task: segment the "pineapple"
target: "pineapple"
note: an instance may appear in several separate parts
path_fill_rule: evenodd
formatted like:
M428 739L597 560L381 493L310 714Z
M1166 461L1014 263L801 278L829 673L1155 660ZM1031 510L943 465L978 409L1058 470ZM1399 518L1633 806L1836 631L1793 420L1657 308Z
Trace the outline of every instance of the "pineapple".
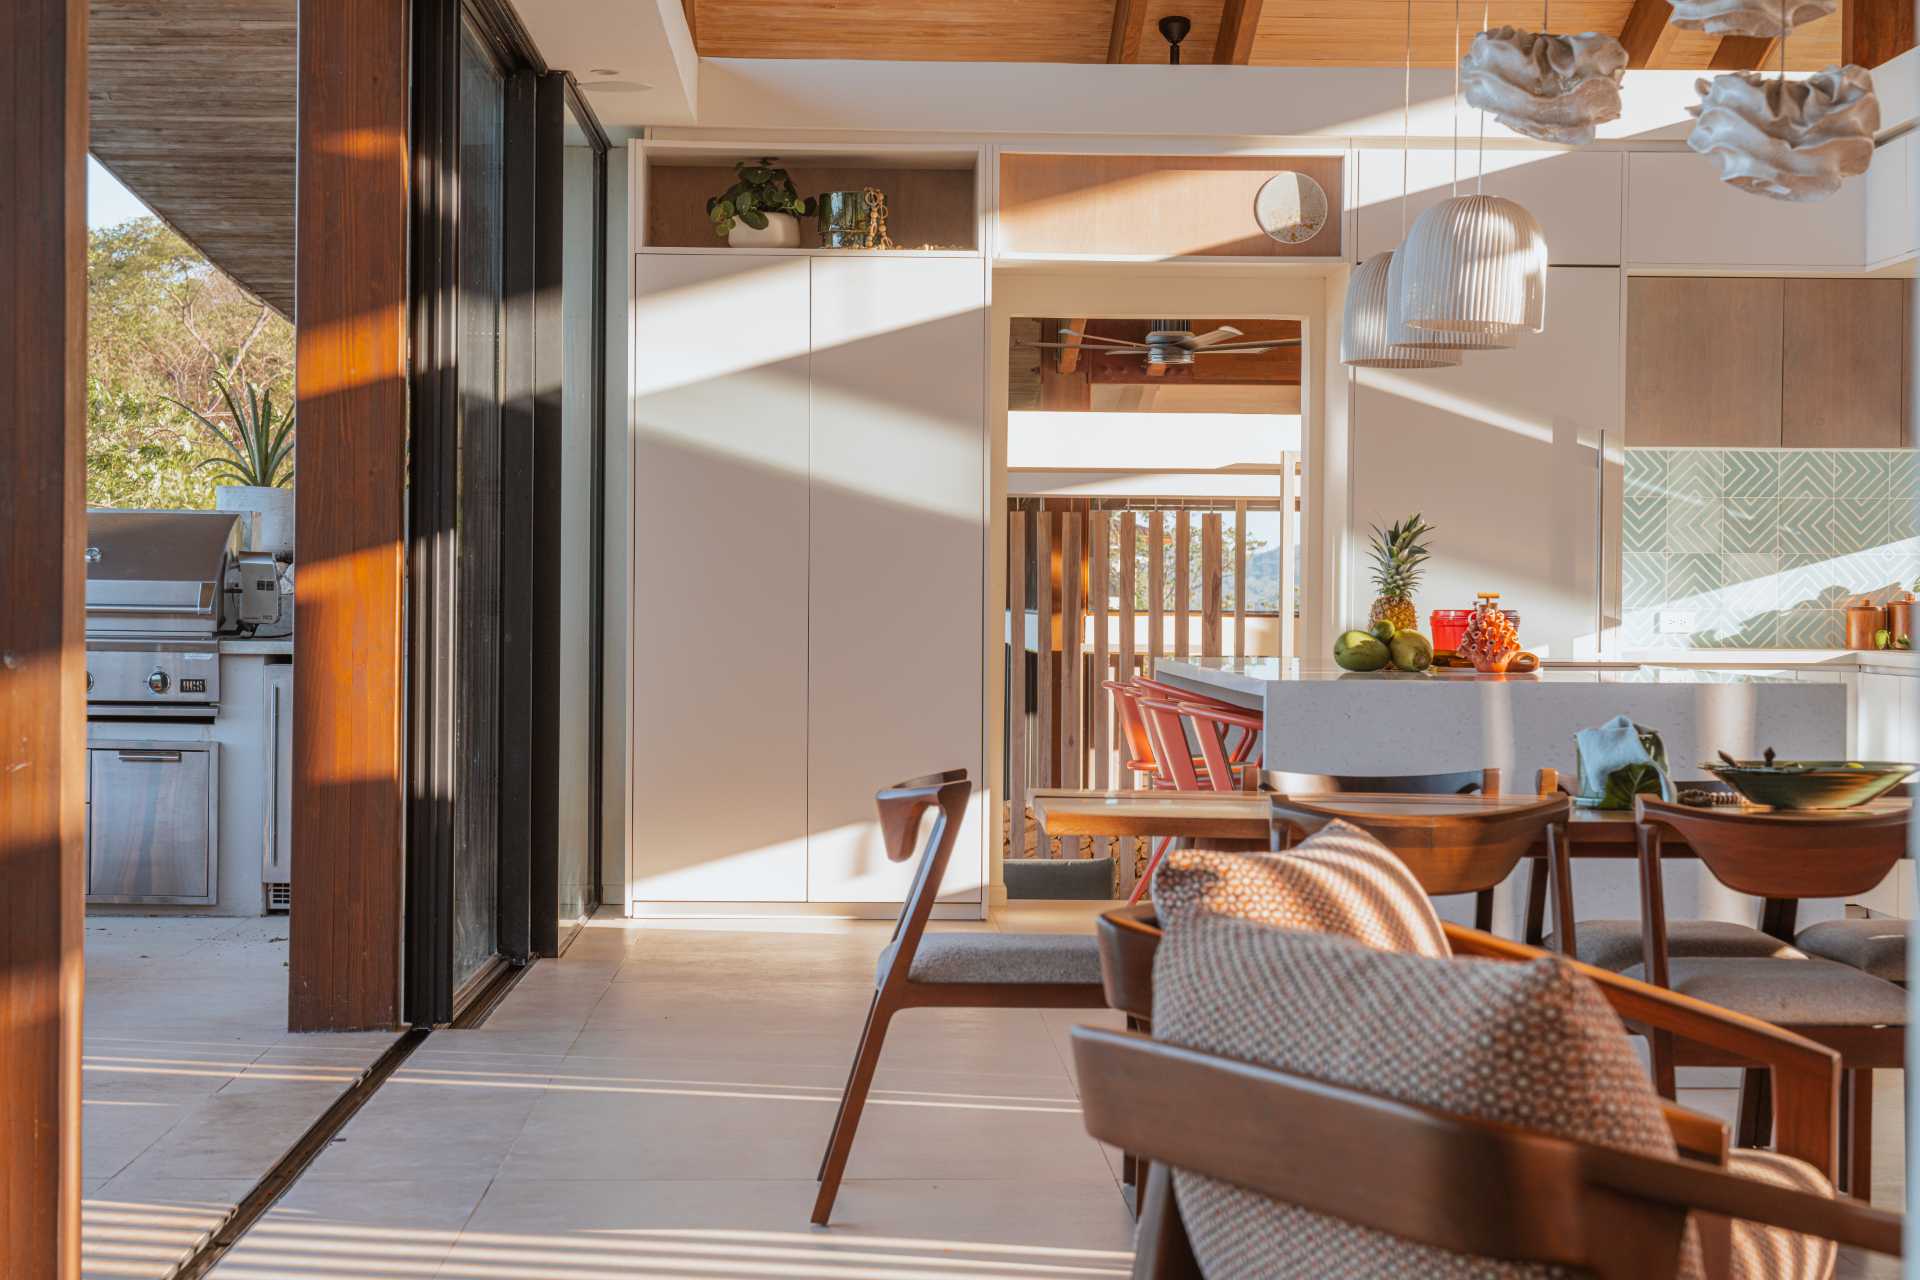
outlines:
M1419 617L1412 598L1423 571L1421 566L1429 554L1422 539L1433 530L1418 512L1384 530L1374 525L1369 552L1373 558L1372 577L1378 595L1370 609L1369 622L1390 621L1397 630L1418 630Z

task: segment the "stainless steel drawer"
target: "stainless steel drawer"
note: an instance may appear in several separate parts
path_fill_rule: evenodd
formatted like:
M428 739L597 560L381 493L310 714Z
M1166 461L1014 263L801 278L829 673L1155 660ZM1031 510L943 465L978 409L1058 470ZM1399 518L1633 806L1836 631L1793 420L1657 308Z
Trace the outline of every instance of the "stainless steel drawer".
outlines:
M217 744L193 741L97 746L90 750L89 900L97 902L191 904L213 904L217 898L216 858Z

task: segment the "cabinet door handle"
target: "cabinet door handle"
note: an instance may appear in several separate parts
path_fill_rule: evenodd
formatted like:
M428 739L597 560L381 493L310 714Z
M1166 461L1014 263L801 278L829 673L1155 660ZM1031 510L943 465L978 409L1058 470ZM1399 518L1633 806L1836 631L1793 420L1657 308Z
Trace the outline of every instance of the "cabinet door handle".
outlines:
M117 750L117 757L121 762L136 763L179 763L182 759L182 753L177 750L170 751L162 750Z
M275 682L270 688L270 764L267 813L268 817L265 856L266 864L278 868L278 849L277 845L280 754L279 744L281 713L281 686Z

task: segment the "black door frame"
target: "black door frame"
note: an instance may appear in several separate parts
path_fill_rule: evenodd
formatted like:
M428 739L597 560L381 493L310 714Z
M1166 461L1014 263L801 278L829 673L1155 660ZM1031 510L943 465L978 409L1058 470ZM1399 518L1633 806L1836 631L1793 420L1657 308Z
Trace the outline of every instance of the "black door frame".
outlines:
M559 470L563 176L565 112L571 106L596 148L592 487L594 564L590 600L591 903L598 905L602 839L603 615L606 135L569 75L549 71L514 12L500 0L418 0L414 7L414 148L411 286L410 683L405 1017L413 1023L450 1023L513 969L563 948L558 917L558 739L558 643L566 622L559 609L561 483ZM459 283L459 59L464 26L477 34L506 77L502 348L499 678L497 956L456 991L452 955L459 759L458 566L459 457L456 307Z

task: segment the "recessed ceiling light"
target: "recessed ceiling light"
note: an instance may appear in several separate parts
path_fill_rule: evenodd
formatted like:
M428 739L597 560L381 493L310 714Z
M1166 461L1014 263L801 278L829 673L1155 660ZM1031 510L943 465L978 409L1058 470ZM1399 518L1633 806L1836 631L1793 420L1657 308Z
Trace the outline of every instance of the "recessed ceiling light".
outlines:
M649 91L653 86L642 82L618 80L587 81L581 86L588 91L612 94L635 93Z

